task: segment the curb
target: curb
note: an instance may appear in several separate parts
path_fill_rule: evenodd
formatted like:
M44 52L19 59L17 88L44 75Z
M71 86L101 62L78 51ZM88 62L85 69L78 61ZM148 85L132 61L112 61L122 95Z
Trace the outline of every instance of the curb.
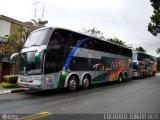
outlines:
M4 90L0 91L0 95L4 94L15 93L28 91L29 89L22 88L18 88L16 89Z
M4 91L0 91L0 95L4 94L8 94L11 93L11 90L2 90Z
M25 92L27 90L23 88L18 88L20 89L12 89L11 92L12 93Z

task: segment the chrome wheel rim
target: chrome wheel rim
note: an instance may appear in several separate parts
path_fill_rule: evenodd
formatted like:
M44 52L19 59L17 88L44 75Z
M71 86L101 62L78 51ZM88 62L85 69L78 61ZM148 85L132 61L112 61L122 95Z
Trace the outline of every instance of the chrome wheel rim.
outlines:
M75 90L77 85L75 80L73 79L69 81L69 87L71 90Z
M89 81L86 77L83 81L83 86L84 88L88 88L89 84Z
M119 79L120 82L122 82L122 76L120 76Z

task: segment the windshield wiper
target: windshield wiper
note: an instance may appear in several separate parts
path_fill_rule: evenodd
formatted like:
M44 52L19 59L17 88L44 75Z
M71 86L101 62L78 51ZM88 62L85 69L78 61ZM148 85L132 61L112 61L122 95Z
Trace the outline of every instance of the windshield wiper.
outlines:
M34 44L29 47L34 46L41 46L37 44Z
M34 46L41 46L37 44L34 44L29 46L25 46L22 48L28 48Z

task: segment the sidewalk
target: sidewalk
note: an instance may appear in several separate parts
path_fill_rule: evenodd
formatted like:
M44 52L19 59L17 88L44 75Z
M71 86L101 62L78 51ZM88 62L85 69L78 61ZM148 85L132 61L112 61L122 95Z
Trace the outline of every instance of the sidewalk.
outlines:
M3 88L1 85L0 87L0 95L5 94L13 93L24 92L27 90L29 89L27 88L7 88L9 89Z
M160 76L160 73L158 73L156 74Z

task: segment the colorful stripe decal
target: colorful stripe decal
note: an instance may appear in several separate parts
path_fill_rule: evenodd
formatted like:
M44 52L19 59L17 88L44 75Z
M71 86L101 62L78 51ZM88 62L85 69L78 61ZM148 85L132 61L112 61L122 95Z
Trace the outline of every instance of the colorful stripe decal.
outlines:
M125 66L123 63L122 65L115 70L114 70L104 79L106 80L110 80L108 81L112 80L116 80L118 74L122 71L123 71L123 70Z
M73 56L79 47L85 42L90 39L92 38L88 37L87 38L80 40L79 41L75 46L74 48L73 46L73 48L70 52L65 62L64 69L64 70L68 70L68 66L70 63L73 57Z

